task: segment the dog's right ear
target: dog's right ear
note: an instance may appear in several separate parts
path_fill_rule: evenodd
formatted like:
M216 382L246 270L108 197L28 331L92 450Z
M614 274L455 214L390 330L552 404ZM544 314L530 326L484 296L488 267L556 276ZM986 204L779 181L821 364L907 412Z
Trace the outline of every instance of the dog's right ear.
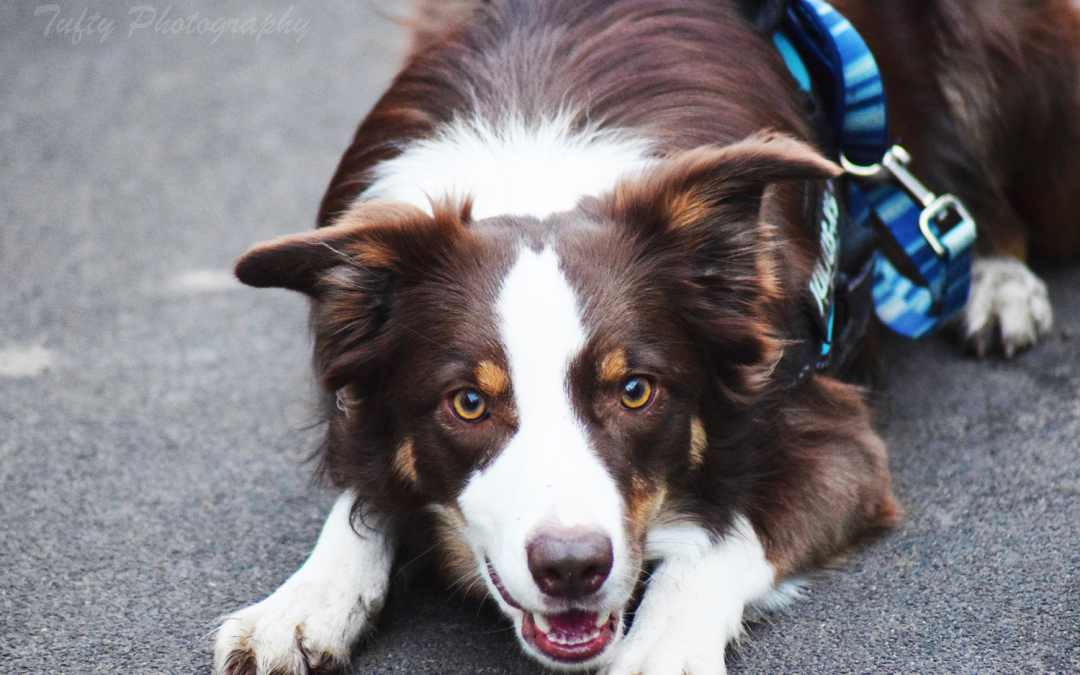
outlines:
M391 246L392 232L415 229L431 229L434 219L412 205L394 202L373 201L358 204L340 217L333 225L308 232L285 236L253 247L237 261L234 274L242 283L259 288L276 287L297 291L318 299L322 280L329 271L340 266L349 266L370 269L390 269L398 257Z
M379 379L373 374L387 364L387 355L402 338L388 301L396 289L427 279L435 269L457 258L457 248L468 234L470 203L458 206L433 204L433 216L404 203L372 201L356 203L330 226L281 238L256 246L241 257L235 268L236 277L245 284L258 287L278 287L298 291L315 300L310 321L315 338L315 362L323 388L330 393L349 385L358 398L368 395L364 387Z

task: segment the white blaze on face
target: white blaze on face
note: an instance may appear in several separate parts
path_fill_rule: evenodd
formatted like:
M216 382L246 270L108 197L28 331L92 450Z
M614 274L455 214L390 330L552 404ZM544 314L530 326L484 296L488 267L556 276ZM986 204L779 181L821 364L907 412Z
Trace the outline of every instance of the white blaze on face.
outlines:
M497 308L511 372L512 387L519 420L519 430L490 465L473 475L458 500L467 524L466 538L481 563L489 558L511 597L527 609L543 610L546 600L534 583L527 565L526 544L541 527L581 527L602 531L613 541L614 564L609 580L600 593L601 602L610 601L620 606L629 590L623 522L623 503L615 482L591 447L588 437L572 406L567 379L569 365L587 341L574 293L559 268L558 256L548 247L539 254L524 248L504 282Z

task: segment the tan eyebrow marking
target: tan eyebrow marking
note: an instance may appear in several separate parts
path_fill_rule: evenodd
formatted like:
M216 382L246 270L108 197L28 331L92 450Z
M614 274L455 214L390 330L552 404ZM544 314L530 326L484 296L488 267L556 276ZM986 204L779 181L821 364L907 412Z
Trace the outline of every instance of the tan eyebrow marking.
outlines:
M624 349L618 348L606 354L601 363L600 370L600 376L603 381L618 381L625 377L627 373L627 364Z
M393 460L393 467L400 475L411 483L415 485L419 483L419 478L416 466L416 459L415 450L412 438L409 437L400 445L395 453Z
M475 377L478 384L484 393L493 396L499 395L505 391L509 384L509 380L508 376L504 370L490 361L485 360L478 363L475 370Z
M704 455L707 444L707 436L700 418L694 417L691 423L691 439L690 458L692 467L696 468L703 464L704 460Z

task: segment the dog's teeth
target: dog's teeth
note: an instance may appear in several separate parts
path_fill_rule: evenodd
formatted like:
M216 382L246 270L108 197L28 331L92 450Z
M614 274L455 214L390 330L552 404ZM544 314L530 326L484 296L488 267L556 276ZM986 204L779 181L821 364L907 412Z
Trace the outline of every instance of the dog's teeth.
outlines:
M582 636L576 639L567 638L557 635L547 636L548 641L558 645L572 647L590 642L596 639L601 635L597 632L586 636Z
M610 620L610 615L598 614L595 624L596 628L600 628L606 624Z
M542 614L537 613L533 615L535 627L542 633L546 634L551 631L551 627L548 621Z

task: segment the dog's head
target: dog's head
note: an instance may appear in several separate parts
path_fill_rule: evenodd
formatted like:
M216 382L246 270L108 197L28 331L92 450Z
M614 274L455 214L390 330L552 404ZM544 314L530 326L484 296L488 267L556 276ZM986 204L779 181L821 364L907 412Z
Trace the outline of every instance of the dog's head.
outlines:
M622 632L623 615L647 558L663 554L649 535L693 512L699 474L737 474L738 458L731 453L783 350L783 299L789 295L783 246L762 205L769 185L782 181L820 179L834 174L834 167L803 144L783 137L756 138L724 148L701 148L661 162L650 175L624 181L610 194L583 200L577 209L541 220L510 216L471 221L468 206L435 208L432 216L406 204L360 202L332 226L254 247L237 263L237 276L248 285L286 287L312 296L316 360L330 419L324 463L335 482L356 488L373 507L398 514L434 513L449 560L463 582L481 581L514 623L525 649L550 666L569 668L600 664ZM708 503L714 524L738 509L738 488Z

